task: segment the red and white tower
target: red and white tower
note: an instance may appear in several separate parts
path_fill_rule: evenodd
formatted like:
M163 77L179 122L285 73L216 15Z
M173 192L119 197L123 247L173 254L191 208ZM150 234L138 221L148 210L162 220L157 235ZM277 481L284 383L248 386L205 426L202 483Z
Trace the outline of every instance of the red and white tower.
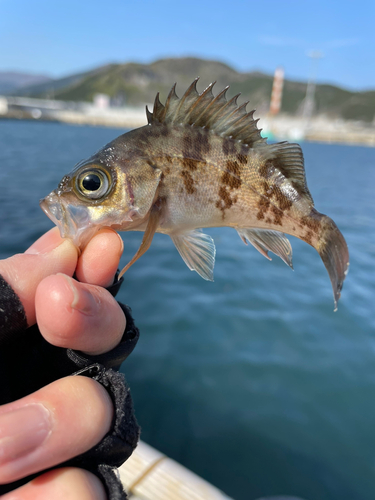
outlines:
M284 70L282 67L278 67L275 71L274 77L271 97L270 108L269 112L271 116L275 116L279 113L281 106L282 96L284 77Z

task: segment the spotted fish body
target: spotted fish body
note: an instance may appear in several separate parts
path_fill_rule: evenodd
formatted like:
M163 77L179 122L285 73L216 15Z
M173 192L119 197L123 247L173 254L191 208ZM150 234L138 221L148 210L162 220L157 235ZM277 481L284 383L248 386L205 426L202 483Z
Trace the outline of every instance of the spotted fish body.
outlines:
M215 248L212 238L196 228L228 226L235 228L245 243L249 242L268 258L268 251L272 251L292 267L292 249L284 233L298 237L317 249L330 275L336 305L348 269L349 257L345 240L333 221L315 210L312 198L306 184L303 156L299 145L286 143L268 144L261 136L252 113L246 113L246 104L237 107L237 96L229 101L225 98L226 89L215 97L212 92L213 83L200 95L196 89L196 79L180 100L172 88L165 105L161 104L157 95L152 114L147 109L148 125L120 136L86 161L80 163L41 204L46 213L58 225L63 236L72 238L77 246L84 246L96 231L104 226L124 231L145 231L140 249L124 270L125 271L149 248L155 231L169 235L189 268L195 270L205 279L213 279Z

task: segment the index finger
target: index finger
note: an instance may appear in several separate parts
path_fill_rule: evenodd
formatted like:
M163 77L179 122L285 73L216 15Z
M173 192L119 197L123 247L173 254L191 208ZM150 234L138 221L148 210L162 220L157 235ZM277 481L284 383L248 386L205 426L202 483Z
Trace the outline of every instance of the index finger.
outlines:
M0 274L13 290L23 305L27 321L28 326L34 325L36 320L35 313L35 296L36 290L40 282L46 277L58 273L73 275L75 269L77 264L77 251L73 244L69 240L65 240L60 237L58 230L55 228L46 233L38 240L23 254L17 254L7 259L0 261Z

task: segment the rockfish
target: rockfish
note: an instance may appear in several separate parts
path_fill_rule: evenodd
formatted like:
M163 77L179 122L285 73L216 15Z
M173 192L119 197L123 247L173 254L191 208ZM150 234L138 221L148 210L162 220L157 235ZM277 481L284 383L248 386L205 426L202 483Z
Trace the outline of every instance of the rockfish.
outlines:
M83 248L99 228L110 227L119 231L144 231L143 240L136 254L123 270L121 275L149 248L155 232L169 235L187 266L207 280L212 280L215 257L215 246L212 238L202 232L201 228L226 226L234 228L245 243L249 242L262 254L269 259L268 250L274 253L292 268L292 248L284 232L306 241L318 251L330 276L336 307L349 264L348 249L344 238L333 220L317 211L306 183L303 154L300 145L286 142L268 144L261 134L251 112L246 111L247 102L237 107L238 96L226 100L227 87L215 97L212 91L214 82L200 94L196 91L197 78L181 98L177 97L174 85L163 106L157 94L152 113L146 108L148 124L118 137L88 159L79 163L69 174L64 176L57 188L41 202L42 209L59 228L62 237L71 238L77 247Z

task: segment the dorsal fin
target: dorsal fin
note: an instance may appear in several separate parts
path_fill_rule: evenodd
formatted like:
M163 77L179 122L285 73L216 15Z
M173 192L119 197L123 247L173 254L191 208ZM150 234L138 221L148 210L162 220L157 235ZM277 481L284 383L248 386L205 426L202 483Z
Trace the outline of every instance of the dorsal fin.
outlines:
M263 163L259 170L260 175L267 181L271 180L275 186L280 186L286 181L292 190L293 188L297 191L302 203L308 202L311 208L315 205L307 185L305 168L302 150L300 144L285 142L278 142L274 144L263 144L262 147L257 148L257 152ZM300 201L293 200L297 207Z
M197 90L196 86L199 78L196 78L180 99L175 92L176 84L172 87L164 106L160 102L158 93L156 97L152 114L146 107L148 123L180 124L201 127L208 129L214 134L230 138L251 146L264 144L267 140L261 137L261 131L257 127L257 121L253 117L254 110L247 113L246 108L247 103L237 106L237 100L240 94L227 101L225 95L229 87L227 87L215 97L212 91L215 82L210 84L200 95Z
M303 195L305 200L307 199L312 208L313 204L313 199L307 186L303 154L300 145L296 143L281 142L279 143L265 145L257 150L264 160L264 165L262 168L262 176L266 178L273 178L276 183L282 181L276 181L275 177L281 176L289 181L294 188L298 191L299 195Z

